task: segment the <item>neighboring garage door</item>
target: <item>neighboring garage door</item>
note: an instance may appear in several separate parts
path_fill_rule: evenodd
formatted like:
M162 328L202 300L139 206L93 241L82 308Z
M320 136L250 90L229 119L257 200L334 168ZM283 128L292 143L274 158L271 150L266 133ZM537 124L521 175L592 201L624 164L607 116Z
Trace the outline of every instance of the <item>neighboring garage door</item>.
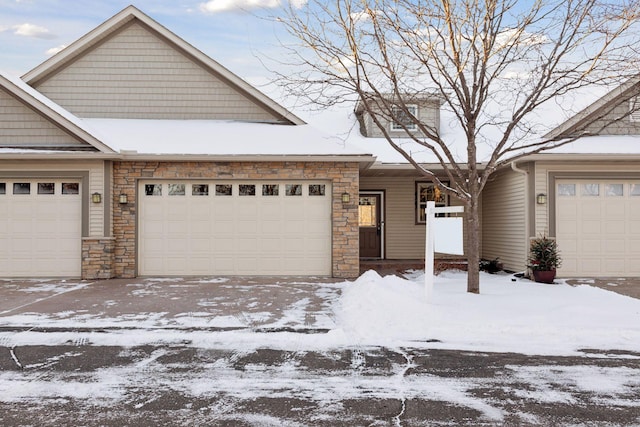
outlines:
M139 275L331 275L331 187L329 182L269 182L257 181L235 182L197 181L192 182L150 181L139 183Z
M563 262L562 269L558 272L563 276L592 276L596 277L617 276L640 276L640 181L635 182L612 180L558 180L556 184L556 235Z
M35 180L31 179L0 180L0 277L81 277L81 219L82 211L80 182L72 180L53 180L44 178Z

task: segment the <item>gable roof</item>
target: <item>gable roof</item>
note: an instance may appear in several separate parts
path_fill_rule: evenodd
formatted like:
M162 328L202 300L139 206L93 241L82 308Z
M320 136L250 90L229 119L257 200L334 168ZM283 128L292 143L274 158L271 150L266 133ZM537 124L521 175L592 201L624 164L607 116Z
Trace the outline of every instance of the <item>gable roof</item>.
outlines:
M129 6L79 39L63 50L24 75L23 79L32 86L37 86L86 54L124 27L134 21L138 22L176 50L202 67L248 98L286 123L297 125L305 124L304 121L279 104L197 49L133 6Z
M31 109L67 134L85 144L87 148L104 153L114 153L114 151L95 137L85 129L80 119L74 116L23 82L18 79L15 80L0 74L0 87L20 102ZM69 147L72 151L78 147ZM25 149L31 148L25 145Z
M543 138L547 139L570 136L572 132L583 127L604 114L611 112L614 107L630 97L632 91L637 91L637 88L640 83L640 75L629 79L613 89L579 112L544 135Z

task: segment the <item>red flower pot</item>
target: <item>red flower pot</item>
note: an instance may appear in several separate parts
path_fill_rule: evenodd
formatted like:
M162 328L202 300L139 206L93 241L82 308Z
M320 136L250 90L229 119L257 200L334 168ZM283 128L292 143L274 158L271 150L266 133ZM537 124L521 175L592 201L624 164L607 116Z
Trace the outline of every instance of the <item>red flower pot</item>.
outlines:
M535 280L536 282L552 284L553 283L556 275L556 271L555 269L553 270L546 271L540 270L533 270L534 281Z

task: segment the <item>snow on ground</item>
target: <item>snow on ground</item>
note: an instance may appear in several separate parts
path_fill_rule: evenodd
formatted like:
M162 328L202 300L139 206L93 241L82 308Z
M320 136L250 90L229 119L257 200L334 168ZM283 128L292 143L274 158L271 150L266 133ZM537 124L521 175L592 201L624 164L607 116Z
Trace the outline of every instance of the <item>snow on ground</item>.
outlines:
M194 346L239 349L272 348L321 350L353 345L432 348L548 355L573 355L584 349L619 350L640 353L640 300L591 286L572 286L565 284L539 284L505 274L492 275L481 273L480 295L466 293L466 274L462 272L445 272L436 277L432 301L426 302L422 272L416 272L406 279L395 276L382 277L370 270L354 282L328 283L298 283L262 285L246 285L232 294L204 296L186 311L170 312L161 307L158 311L125 312L117 310L117 302L104 301L104 312L85 310L19 314L1 313L0 325L89 329L115 328L107 332L84 332L83 340L98 345L162 343L190 343ZM32 331L0 333L0 341L14 345L65 343L75 332L40 332ZM149 279L129 285L131 298L146 298L161 294L165 301L179 300L180 287L164 283L164 279ZM207 283L217 287L220 292L238 287L221 280L202 280L180 283L185 286ZM269 296L275 292L291 297L276 308ZM325 333L303 334L289 331L298 329L329 331ZM61 292L71 288L61 286Z

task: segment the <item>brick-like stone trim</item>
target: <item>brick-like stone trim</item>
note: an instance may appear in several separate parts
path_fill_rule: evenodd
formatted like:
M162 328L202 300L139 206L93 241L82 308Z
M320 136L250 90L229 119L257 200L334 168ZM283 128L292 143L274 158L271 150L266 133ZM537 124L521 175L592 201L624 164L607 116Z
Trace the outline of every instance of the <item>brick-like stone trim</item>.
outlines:
M114 262L114 254L115 238L82 238L82 279L86 279L90 280L97 279L107 279L115 277L113 268Z
M332 250L332 273L333 277L348 278L356 277L359 271L358 189L359 185L359 165L355 162L263 162L259 163L243 162L113 162L113 234L115 239L114 256L114 272L116 277L134 278L137 273L136 261L137 257L137 186L139 180L150 179L190 179L235 180L243 179L260 180L326 180L332 182L332 233L333 237ZM120 206L118 199L120 194L127 194L128 204ZM346 192L350 194L350 203L343 205L341 195Z

